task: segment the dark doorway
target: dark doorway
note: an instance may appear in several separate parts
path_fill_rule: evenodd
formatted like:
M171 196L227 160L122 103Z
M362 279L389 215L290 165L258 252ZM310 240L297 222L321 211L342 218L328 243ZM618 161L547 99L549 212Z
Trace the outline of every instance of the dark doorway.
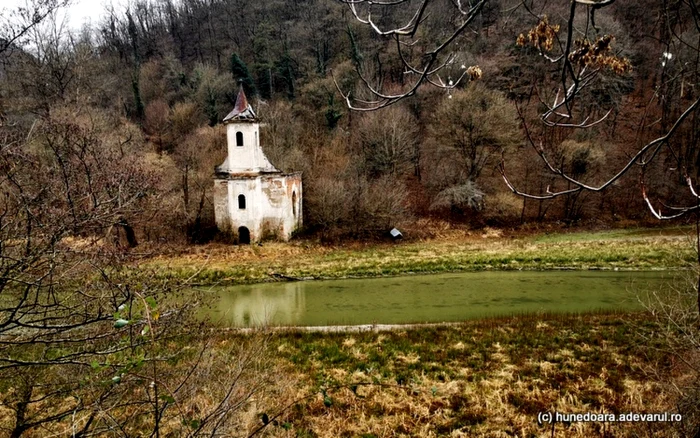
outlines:
M248 228L243 226L238 229L239 244L250 244L250 233Z

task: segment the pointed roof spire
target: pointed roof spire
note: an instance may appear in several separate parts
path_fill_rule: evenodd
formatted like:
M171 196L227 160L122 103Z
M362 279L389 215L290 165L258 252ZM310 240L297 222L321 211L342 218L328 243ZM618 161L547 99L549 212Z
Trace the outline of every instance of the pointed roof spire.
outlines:
M239 87L239 90L234 108L223 120L224 123L229 122L234 120L245 121L254 121L257 119L256 115L251 106L248 102L243 88L242 82Z

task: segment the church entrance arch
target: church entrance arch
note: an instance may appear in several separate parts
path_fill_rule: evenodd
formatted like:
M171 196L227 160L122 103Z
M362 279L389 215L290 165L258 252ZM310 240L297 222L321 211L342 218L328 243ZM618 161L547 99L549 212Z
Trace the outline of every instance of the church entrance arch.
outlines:
M244 226L238 228L239 245L240 244L250 244L250 232L248 228Z

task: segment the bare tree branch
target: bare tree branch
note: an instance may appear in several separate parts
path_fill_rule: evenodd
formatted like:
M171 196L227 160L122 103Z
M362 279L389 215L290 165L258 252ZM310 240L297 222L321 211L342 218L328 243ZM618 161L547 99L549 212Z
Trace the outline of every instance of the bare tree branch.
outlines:
M393 94L386 93L370 84L369 80L358 70L358 74L364 87L374 99L370 100L359 99L342 90L334 76L336 87L346 102L347 107L356 111L372 111L386 107L415 94L419 87L425 83L439 88L450 89L456 86L468 75L463 71L459 78L450 84L446 84L437 75L451 62L451 54L442 62L438 62L439 58L468 27L479 14L487 0L480 0L473 4L465 12L461 1L452 4L465 17L459 26L447 37L435 45L433 49L425 52L421 57L422 67L413 66L405 55L402 47L414 44L411 40L424 20L432 0L423 0L417 8L411 19L405 25L386 30L380 29L371 19L372 7L378 5L393 6L405 3L400 1L383 4L366 0L339 0L348 5L356 19L361 23L367 25L379 36L394 36L399 56L407 71L417 75L408 87L404 88L402 92ZM360 3L367 8L366 15L359 13L357 7Z

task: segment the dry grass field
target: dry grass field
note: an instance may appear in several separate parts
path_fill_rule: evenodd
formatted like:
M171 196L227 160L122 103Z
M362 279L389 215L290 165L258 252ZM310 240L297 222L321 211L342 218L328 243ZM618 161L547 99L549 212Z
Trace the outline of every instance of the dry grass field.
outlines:
M667 378L684 372L654 339L655 326L647 321L644 314L599 314L580 316L537 316L475 321L454 326L417 328L387 332L337 333L286 333L276 336L276 355L298 382L296 398L301 401L277 416L267 432L274 437L361 437L574 436L676 436L678 423L607 423L599 422L538 425L537 418L540 412L582 413L677 412L672 393L657 374L661 370Z

